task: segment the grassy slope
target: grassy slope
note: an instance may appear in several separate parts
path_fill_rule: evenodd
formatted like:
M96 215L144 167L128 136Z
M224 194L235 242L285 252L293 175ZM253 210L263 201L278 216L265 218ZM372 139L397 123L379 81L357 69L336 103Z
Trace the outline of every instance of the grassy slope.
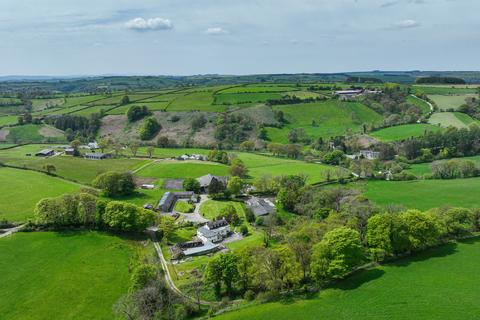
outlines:
M55 137L46 137L40 134L39 130L42 129L43 125L25 124L27 125L17 126L9 128L9 135L6 137L7 141L21 143L35 143L48 141L53 142L62 142L66 140L62 133Z
M59 233L44 232L40 233L18 233L11 237L0 240L0 288L0 315L4 319L113 319L112 306L127 290L130 282L129 263L137 249L133 243L110 235L95 232L73 233Z
M405 181L394 182L392 181L371 181L367 183L365 194L367 198L380 205L385 205L392 204L403 205L408 208L415 208L424 210L436 207L448 206L475 207L479 207L478 191L480 187L480 178L472 178L468 179L440 180L427 180Z
M57 178L51 177L44 174L25 170L6 168L0 168L0 219L4 218L13 221L24 221L33 216L34 207L41 198L58 196L62 194L74 192L80 188L76 185Z
M440 124L443 127L447 127L451 126L459 128L467 128L469 124L476 123L480 123L469 116L465 114L457 112L441 112L433 114L429 120L430 124L436 125Z
M421 109L423 113L428 113L430 110L430 106L424 101L423 100L413 96L408 96L407 99L407 103L414 105L420 108Z
M372 110L360 103L352 102L343 102L335 100L329 100L324 102L291 105L285 106L275 106L274 109L283 111L288 122L283 128L267 128L268 136L272 142L288 143L288 133L291 128L304 128L307 135L314 137L330 137L344 134L349 129L359 131L363 123L381 123L382 117ZM316 120L317 126L312 126L312 120Z
M473 94L465 94L461 95L429 95L429 98L434 101L437 106L441 109L443 110L450 109L456 109L462 105L465 104L465 99L468 97L475 97L475 95Z
M376 319L475 319L480 311L478 301L480 294L477 288L480 284L480 278L476 276L479 259L480 241L477 239L435 248L417 256L370 270L358 272L348 279L321 292L318 297L297 302L271 303L248 308L218 317L219 320L262 319L291 320L300 319L304 320L315 319L347 319L351 320Z
M405 125L401 125L387 128L376 131L371 133L370 136L382 141L389 141L402 140L407 139L411 137L417 137L422 136L428 131L434 132L442 130L440 127L429 124L409 124Z

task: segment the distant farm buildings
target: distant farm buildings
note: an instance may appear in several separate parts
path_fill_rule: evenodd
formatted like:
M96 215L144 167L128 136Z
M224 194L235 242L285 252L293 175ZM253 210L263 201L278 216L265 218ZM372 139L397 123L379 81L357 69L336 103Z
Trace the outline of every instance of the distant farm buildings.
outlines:
M40 157L49 157L54 155L55 153L53 149L44 149L40 151L35 154L35 156Z
M103 153L87 153L83 156L87 159L94 160L99 160L106 159L110 157L110 155Z
M374 89L373 90L367 89L351 89L347 90L339 90L334 92L334 96L338 96L340 100L347 100L352 99L365 94L378 94L382 92L382 91Z

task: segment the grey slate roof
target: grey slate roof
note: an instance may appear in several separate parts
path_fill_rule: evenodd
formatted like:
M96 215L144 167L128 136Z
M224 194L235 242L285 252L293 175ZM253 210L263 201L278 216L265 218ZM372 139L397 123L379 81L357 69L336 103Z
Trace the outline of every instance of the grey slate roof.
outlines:
M212 230L225 226L229 225L227 221L225 219L221 219L216 221L211 221L207 223L208 229Z
M214 244L211 242L206 242L203 246L195 247L184 250L183 252L185 256L197 255L215 250L218 248L218 245Z
M275 206L268 200L255 197L253 197L246 201L246 203L247 207L257 216L263 216L275 212Z
M199 181L201 187L209 187L213 179L215 179L225 184L227 183L227 178L225 177L217 176L210 174L208 174L197 178L197 181Z

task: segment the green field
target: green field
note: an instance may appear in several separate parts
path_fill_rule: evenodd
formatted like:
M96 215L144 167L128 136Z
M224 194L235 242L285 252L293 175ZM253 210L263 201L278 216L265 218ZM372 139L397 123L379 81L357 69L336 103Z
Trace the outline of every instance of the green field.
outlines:
M234 206L239 217L243 219L245 218L245 214L242 202L228 201L221 201L209 200L204 202L200 208L201 215L210 220L214 220L217 218L221 217L222 208L223 209L229 205L233 205Z
M194 110L214 112L221 112L225 110L224 106L213 105L213 97L212 92L205 91L207 92L194 92L183 95L173 100L168 104L167 109L169 111L190 111Z
M228 167L224 165L212 163L204 162L182 161L184 162L164 160L166 161L157 162L145 167L136 173L138 175L143 177L162 178L196 178L210 173L211 174L221 176L228 176Z
M65 137L63 132L55 128L43 125L27 124L25 125L12 127L8 128L9 132L6 138L7 141L13 143L39 143L44 142L57 143L66 141Z
M268 100L278 99L282 99L283 94L274 92L272 93L231 93L221 94L215 95L214 103L219 105L224 104L231 104L233 105L238 104L253 103L264 102Z
M480 178L471 178L467 179L437 180L392 181L370 181L364 186L365 192L365 196L372 201L380 205L388 205L393 204L398 205L402 205L408 208L414 208L424 210L437 207L448 206L467 207L471 208L480 206L480 201L478 195L478 191L480 188Z
M475 86L463 85L414 85L413 88L424 93L428 95L446 95L467 94L475 94L477 90Z
M2 319L113 319L112 306L128 289L130 283L129 264L136 259L136 253L144 249L140 247L139 242L124 240L118 237L96 232L38 232L34 233L19 233L0 240L0 314Z
M457 112L439 112L441 113L436 113L431 116L428 123L435 125L439 125L443 127L448 127L450 126L458 128L467 128L470 124L475 123L479 124L480 122L471 118L469 115L463 113Z
M17 123L18 121L18 116L14 116L8 115L6 116L0 116L0 127L4 126L13 125Z
M282 320L337 319L353 320L376 319L420 319L424 320L437 319L476 319L480 311L480 306L477 301L480 297L480 278L475 276L480 262L480 242L477 238L443 246L429 250L413 257L372 269L358 272L349 278L320 292L317 296L310 299L297 301L288 301L259 305L219 316L218 320L269 319Z
M48 197L55 197L67 193L71 193L78 190L79 186L69 182L40 173L31 171L7 168L0 168L0 219L6 219L10 221L25 221L33 216L35 206L39 200Z
M369 134L371 136L379 140L384 141L391 141L404 140L413 137L419 137L423 135L428 132L435 132L443 130L440 127L429 124L409 124L405 125L390 127L373 132Z
M275 106L274 109L283 111L286 119L289 122L282 128L267 128L268 136L271 142L288 143L288 134L290 129L297 128L303 128L308 136L313 137L330 137L345 134L348 128L356 132L361 130L362 124L379 124L382 120L382 116L360 103L354 102L343 102L336 100L329 100L324 102L320 102L282 106ZM312 125L312 121L316 121L316 125Z
M57 156L49 158L42 158L33 156L36 152L53 146L49 145L38 145L32 144L5 150L0 150L0 162L17 167L24 167L37 170L43 170L44 165L51 164L55 166L56 170L56 174L67 179L77 181L84 184L90 184L95 177L100 173L113 170L120 171L129 171L138 168L150 160L127 159L129 158L107 159L98 161L68 156ZM26 154L32 154L32 156L26 156Z
M476 95L474 94L465 94L461 95L429 95L429 98L434 101L437 106L442 110L452 109L456 110L457 109L464 104L465 104L465 100L469 97L476 97Z

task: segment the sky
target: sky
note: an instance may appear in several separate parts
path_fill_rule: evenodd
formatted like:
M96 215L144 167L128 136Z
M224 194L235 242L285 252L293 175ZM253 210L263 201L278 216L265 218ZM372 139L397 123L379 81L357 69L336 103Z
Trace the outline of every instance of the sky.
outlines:
M480 34L480 1L475 0L58 0L0 0L0 75L184 75L209 74L320 73L378 70L479 70Z

